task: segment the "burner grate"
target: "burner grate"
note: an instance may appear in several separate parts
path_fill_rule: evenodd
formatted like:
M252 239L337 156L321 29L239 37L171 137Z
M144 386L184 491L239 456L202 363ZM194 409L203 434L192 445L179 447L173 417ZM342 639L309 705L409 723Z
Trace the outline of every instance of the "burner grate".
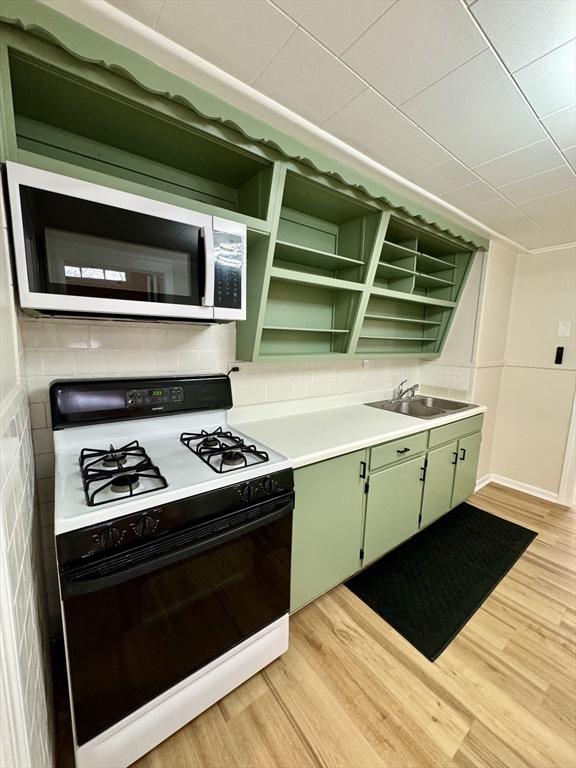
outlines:
M137 441L133 441L116 449L111 443L108 449L83 449L80 454L79 461L85 496L88 506L95 506L117 500L130 498L168 487L168 482L153 463L143 447Z
M259 449L254 445L247 445L243 439L229 431L224 431L221 426L212 432L204 430L194 433L183 432L179 438L183 444L216 472L222 474L268 461L269 457L268 453ZM216 440L216 446L212 442Z

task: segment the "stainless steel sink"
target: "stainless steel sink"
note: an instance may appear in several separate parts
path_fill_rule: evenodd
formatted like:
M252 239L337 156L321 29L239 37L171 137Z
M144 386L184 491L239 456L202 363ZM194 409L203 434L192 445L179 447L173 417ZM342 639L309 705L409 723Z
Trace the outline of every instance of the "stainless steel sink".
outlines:
M468 403L449 400L427 396L416 396L410 399L390 400L386 400L365 404L371 407L424 419L428 419L437 418L448 414L466 410L476 407L475 405Z

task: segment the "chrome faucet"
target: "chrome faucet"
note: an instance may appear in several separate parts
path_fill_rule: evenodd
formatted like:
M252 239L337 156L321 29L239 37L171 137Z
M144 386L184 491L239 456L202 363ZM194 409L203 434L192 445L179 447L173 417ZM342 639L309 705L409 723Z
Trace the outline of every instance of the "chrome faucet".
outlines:
M394 399L398 400L408 396L412 399L414 397L416 392L419 388L419 384L415 384L405 388L403 385L407 383L407 380L402 380L394 392Z

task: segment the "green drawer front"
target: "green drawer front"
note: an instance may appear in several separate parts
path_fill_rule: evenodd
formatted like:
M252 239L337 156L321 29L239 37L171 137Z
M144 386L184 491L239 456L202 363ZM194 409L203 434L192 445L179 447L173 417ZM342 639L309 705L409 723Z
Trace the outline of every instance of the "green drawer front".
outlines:
M431 448L452 441L456 440L461 437L481 430L483 421L483 413L475 416L465 419L431 430L430 433L429 448Z
M428 431L420 433L396 440L376 447L371 449L370 462L370 470L374 470L381 467L388 465L400 460L410 458L426 450L428 442Z

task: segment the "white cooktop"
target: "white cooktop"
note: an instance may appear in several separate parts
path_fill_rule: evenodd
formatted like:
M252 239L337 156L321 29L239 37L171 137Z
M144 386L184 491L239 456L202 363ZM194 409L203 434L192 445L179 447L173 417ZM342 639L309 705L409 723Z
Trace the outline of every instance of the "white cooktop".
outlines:
M54 431L55 455L55 535L75 529L108 521L118 517L230 485L239 484L292 466L288 459L228 423L226 410L170 415L154 418L132 420L101 425L85 426ZM90 507L86 500L79 463L80 451L85 448L107 450L112 443L117 449L136 439L168 482L168 487L131 497L115 499L111 491L105 491L107 503ZM179 440L182 432L214 431L219 426L242 438L249 444L268 453L269 461L223 473L216 472Z

